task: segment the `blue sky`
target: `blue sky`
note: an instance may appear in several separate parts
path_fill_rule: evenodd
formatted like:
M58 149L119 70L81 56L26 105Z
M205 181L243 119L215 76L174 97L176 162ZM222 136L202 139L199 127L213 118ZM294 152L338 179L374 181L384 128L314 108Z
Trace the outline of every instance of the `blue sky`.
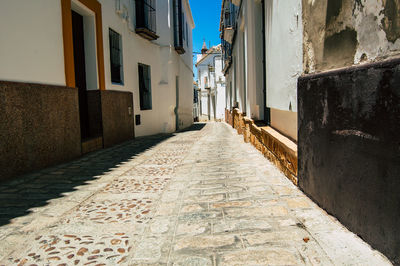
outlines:
M205 38L208 49L210 41L212 46L220 44L219 31L219 26L221 7L222 0L189 0L193 17L195 24L195 28L193 31L193 52L200 52L203 42ZM194 69L195 74L197 78L197 71L198 70Z

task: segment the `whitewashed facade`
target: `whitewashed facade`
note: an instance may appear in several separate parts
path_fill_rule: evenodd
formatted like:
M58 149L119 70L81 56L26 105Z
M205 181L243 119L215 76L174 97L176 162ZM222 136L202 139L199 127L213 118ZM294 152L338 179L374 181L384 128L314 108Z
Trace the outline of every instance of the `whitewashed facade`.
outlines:
M222 36L222 40L224 60L224 72L227 82L227 110L236 107L248 117L254 120L262 120L293 140L297 140L297 80L303 71L302 62L302 17L301 0L289 0L285 1L273 0L255 1L257 0L237 1L224 0L220 29Z
M208 120L222 120L224 119L226 103L226 90L225 77L222 72L223 62L221 50L221 45L214 46L207 50L204 44L203 54L199 55L198 54L196 66L198 71L198 82L200 105L200 118Z
M99 90L128 91L133 93L134 117L140 116L140 125L135 122L135 136L139 136L171 132L191 125L193 121L193 79L192 56L192 31L194 24L188 0L49 0L1 0L0 5L0 80L57 85L75 87L75 82L71 82L71 66L67 62L72 56L66 52L66 31L68 32L66 13L73 11L83 17L86 67L86 90ZM121 63L121 82L112 82L110 51L110 29L120 37ZM139 77L139 63L150 67L151 108L142 111L140 100ZM146 23L151 20L151 31L154 36L149 38L138 32L138 14L147 13L149 15L143 15ZM138 3L142 3L144 12L137 11ZM176 34L182 37L177 44ZM101 26L101 34L97 29Z

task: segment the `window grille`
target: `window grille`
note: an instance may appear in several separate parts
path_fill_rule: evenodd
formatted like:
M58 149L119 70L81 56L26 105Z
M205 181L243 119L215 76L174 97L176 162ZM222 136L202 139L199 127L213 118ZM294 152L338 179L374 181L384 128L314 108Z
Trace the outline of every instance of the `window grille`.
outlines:
M139 84L140 104L140 109L143 110L151 110L152 108L152 104L151 83L151 70L150 66L143 64L139 64L138 66L139 78Z
M185 53L184 46L184 33L185 35L184 26L184 15L182 11L182 0L173 0L173 10L174 30L174 38L175 50L180 54L181 54Z
M122 53L122 42L121 35L111 29L109 29L109 33L110 53L111 77L111 82L116 83L122 84L123 82L123 74Z
M137 33L145 38L150 40L154 40L160 37L156 35L156 0L135 0L136 18L136 33Z

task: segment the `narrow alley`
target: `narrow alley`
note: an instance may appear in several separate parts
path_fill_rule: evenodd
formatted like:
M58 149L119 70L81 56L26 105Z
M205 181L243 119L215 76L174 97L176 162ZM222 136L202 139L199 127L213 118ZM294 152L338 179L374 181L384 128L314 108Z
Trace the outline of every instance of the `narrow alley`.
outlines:
M252 146L248 144L226 123L195 124L188 130L174 134L143 137L115 147L89 154L78 160L32 174L16 181L2 184L0 196L4 205L0 207L1 216L0 239L0 265L238 265L391 265L389 261L321 209L308 198Z

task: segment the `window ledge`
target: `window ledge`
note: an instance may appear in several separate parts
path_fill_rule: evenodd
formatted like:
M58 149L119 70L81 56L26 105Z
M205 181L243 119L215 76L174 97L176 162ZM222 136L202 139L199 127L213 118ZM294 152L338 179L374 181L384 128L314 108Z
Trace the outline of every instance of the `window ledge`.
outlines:
M142 37L150 41L155 40L159 38L159 36L157 35L152 31L146 28L142 27L140 28L136 28L135 32Z
M181 46L175 46L175 50L176 50L178 54L184 54L186 52L184 48Z

